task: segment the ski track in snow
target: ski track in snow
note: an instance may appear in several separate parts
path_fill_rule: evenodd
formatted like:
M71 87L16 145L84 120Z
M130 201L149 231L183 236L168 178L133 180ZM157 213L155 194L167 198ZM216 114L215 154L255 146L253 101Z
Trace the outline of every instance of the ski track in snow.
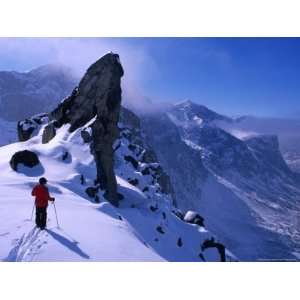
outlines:
M9 252L6 258L3 259L4 262L29 262L34 261L35 257L42 251L42 247L48 243L48 239L49 233L47 229L41 230L35 226L28 232L22 234L20 238L16 238L12 240L12 244L14 244L14 246ZM0 236L5 236L10 234L10 232L5 232L7 233L0 234ZM16 227L18 230L22 228L21 224ZM27 219L23 221L28 221L32 222L31 220ZM50 218L48 218L48 225L50 222Z
M16 262L29 261L33 261L35 256L39 251L42 246L48 242L43 239L43 237L47 237L49 235L45 232L47 231L42 231L36 227L35 227L26 234L23 234L16 242L16 244L10 251L8 255L3 261Z

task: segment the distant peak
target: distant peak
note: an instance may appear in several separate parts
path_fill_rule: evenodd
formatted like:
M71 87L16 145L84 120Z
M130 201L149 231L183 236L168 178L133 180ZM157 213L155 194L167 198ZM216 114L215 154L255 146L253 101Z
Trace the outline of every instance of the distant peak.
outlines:
M58 72L71 73L71 68L66 66L67 65L57 64L47 64L40 66L33 69L28 72L28 73L33 74L39 74L53 72Z
M183 113L185 114L185 118L187 117L191 119L200 118L205 121L222 120L230 122L232 121L231 119L225 116L219 114L203 105L193 102L188 99L177 103L173 106L173 113L174 111L178 114Z
M195 103L188 99L175 103L175 106L189 106L196 105Z

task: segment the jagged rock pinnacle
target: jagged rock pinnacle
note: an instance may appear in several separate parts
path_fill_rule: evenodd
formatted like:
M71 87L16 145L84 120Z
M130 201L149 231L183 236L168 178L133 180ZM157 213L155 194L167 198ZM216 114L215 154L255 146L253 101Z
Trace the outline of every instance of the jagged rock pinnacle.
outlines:
M106 190L108 199L115 205L118 201L117 185L113 165L113 144L119 134L118 123L121 106L121 78L124 73L118 54L108 53L89 67L79 84L74 90L71 95L64 100L50 115L50 119L59 127L65 124L70 124L69 132L71 132L83 126L96 116L95 122L91 125L92 131L92 135L91 150L95 158L97 169L97 180L101 187Z

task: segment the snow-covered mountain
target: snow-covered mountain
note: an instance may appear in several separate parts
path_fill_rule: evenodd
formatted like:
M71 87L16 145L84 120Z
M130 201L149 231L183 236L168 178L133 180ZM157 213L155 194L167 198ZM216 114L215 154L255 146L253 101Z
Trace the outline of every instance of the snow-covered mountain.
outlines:
M221 121L217 123L219 126L233 135L239 138L243 138L249 136L253 136L258 134L271 135L275 135L278 137L280 150L285 160L290 168L296 172L300 173L300 139L299 135L300 129L300 119L276 118L266 118L250 116L243 116L230 123Z
M2 174L0 191L3 199L9 195L20 195L9 199L8 212L12 212L19 204L27 208L18 213L24 220L28 218L28 203L21 200L24 190L28 194L37 177L44 174L52 180L51 190L60 199L65 199L57 204L64 217L73 209L79 218L79 210L84 212L88 228L101 223L108 230L106 213L117 219L113 225L124 229L126 237L119 244L127 255L110 249L112 255L104 254L99 245L109 242L93 232L93 237L100 247L92 251L91 260L158 260L157 255L166 260L199 260L199 245L211 237L210 231L217 235L217 240L228 247L241 260L297 259L299 255L299 230L298 221L300 192L298 175L290 169L296 170L299 157L297 134L298 130L297 120L291 125L290 120L263 120L251 117L233 119L219 114L203 106L187 101L162 109L153 109L153 114L144 115L139 108L139 117L122 108L119 125L122 135L115 143L115 167L119 189L125 198L118 209L106 202L105 193L92 184L99 168L90 150L92 128L89 122L83 124L80 120L86 114L92 114L94 107L92 103L80 110L72 110L64 116L61 111L69 112L65 104L73 101L70 95L56 111L55 117L62 116L77 128L69 133L70 123L65 123L56 128L55 121L46 114L33 117L19 123L18 134L24 142L0 148ZM65 219L65 225L76 240L68 238L62 230L54 228L55 218L50 209L50 223L55 234L44 233L43 242L51 244L58 255L50 255L47 247L42 246L34 232L29 232L30 222L17 223L20 219L8 221L8 226L2 228L4 248L1 259L14 260L69 260L86 259L74 251L81 242L87 249L94 247L82 230L74 225L71 215ZM14 173L7 164L14 151L28 149L39 154L43 168L25 169L24 174ZM143 240L152 252L144 252L140 255L129 255L123 243L129 236ZM174 208L173 204L184 212L194 210L205 218L205 228L183 223L174 213L182 218L182 213ZM2 145L16 141L16 123L4 120L0 125L3 133L0 138ZM198 241L186 249L190 254L176 251L190 239ZM50 88L46 78L38 91L41 95ZM43 110L30 111L30 115L52 110L43 104ZM135 253L133 247L142 248L133 240L130 252ZM202 254L202 259L219 259L218 255L213 257ZM164 239L166 226L172 240ZM80 116L78 128L72 115ZM137 203L144 203L133 211L130 207ZM119 233L112 226L113 235L120 239ZM22 255L31 248L35 255ZM10 243L18 238L18 242L12 248ZM147 154L142 158L141 153L146 149ZM62 245L53 245L55 239ZM67 95L74 85L62 95ZM84 185L80 184L84 173ZM41 68L46 74L48 68ZM69 197L75 201L68 202ZM14 115L14 120L20 120ZM40 245L44 251L39 251ZM100 204L93 203L100 200Z
M168 175L164 171L141 128L139 118L129 111L120 107L120 78L123 72L117 54L108 54L90 67L77 88L55 109L50 113L33 117L32 121L36 126L27 137L27 140L0 147L0 234L0 259L6 261L197 261L215 261L236 259L213 234L204 227L205 220L195 212L188 212L185 216L174 206L173 191ZM50 193L55 197L59 224L57 224L53 206L48 208L48 228L44 231L37 230L30 219L33 202L30 194L32 188L40 176L48 177ZM31 130L26 122L21 122L18 130ZM115 194L113 181L116 177L117 189Z
M0 147L17 141L17 123L12 121L7 121L0 118L0 126L1 130L0 141Z
M69 68L56 65L46 65L24 73L12 71L0 71L0 118L10 121L18 121L31 116L35 114L52 110L56 106L59 101L69 94L77 82Z
M281 154L277 137L273 135L258 135L244 134L243 138L238 138L224 129L219 125L226 123L232 127L235 120L221 116L209 110L188 101L176 105L165 113L161 115L153 115L143 119L143 127L149 136L150 144L156 152L163 167L170 176L173 185L178 206L184 210L191 209L199 211L207 220L207 227L215 232L230 249L243 260L272 259L296 259L299 243L299 228L297 219L300 209L300 182L298 174L292 172L284 160Z

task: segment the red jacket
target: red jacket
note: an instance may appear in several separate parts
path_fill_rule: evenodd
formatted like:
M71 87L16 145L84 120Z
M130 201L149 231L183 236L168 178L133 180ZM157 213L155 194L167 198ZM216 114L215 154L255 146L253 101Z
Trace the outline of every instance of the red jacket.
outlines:
M42 185L39 184L35 186L32 191L32 196L35 196L36 198L35 203L36 207L43 208L48 206L48 202L51 198L48 191L48 188Z

